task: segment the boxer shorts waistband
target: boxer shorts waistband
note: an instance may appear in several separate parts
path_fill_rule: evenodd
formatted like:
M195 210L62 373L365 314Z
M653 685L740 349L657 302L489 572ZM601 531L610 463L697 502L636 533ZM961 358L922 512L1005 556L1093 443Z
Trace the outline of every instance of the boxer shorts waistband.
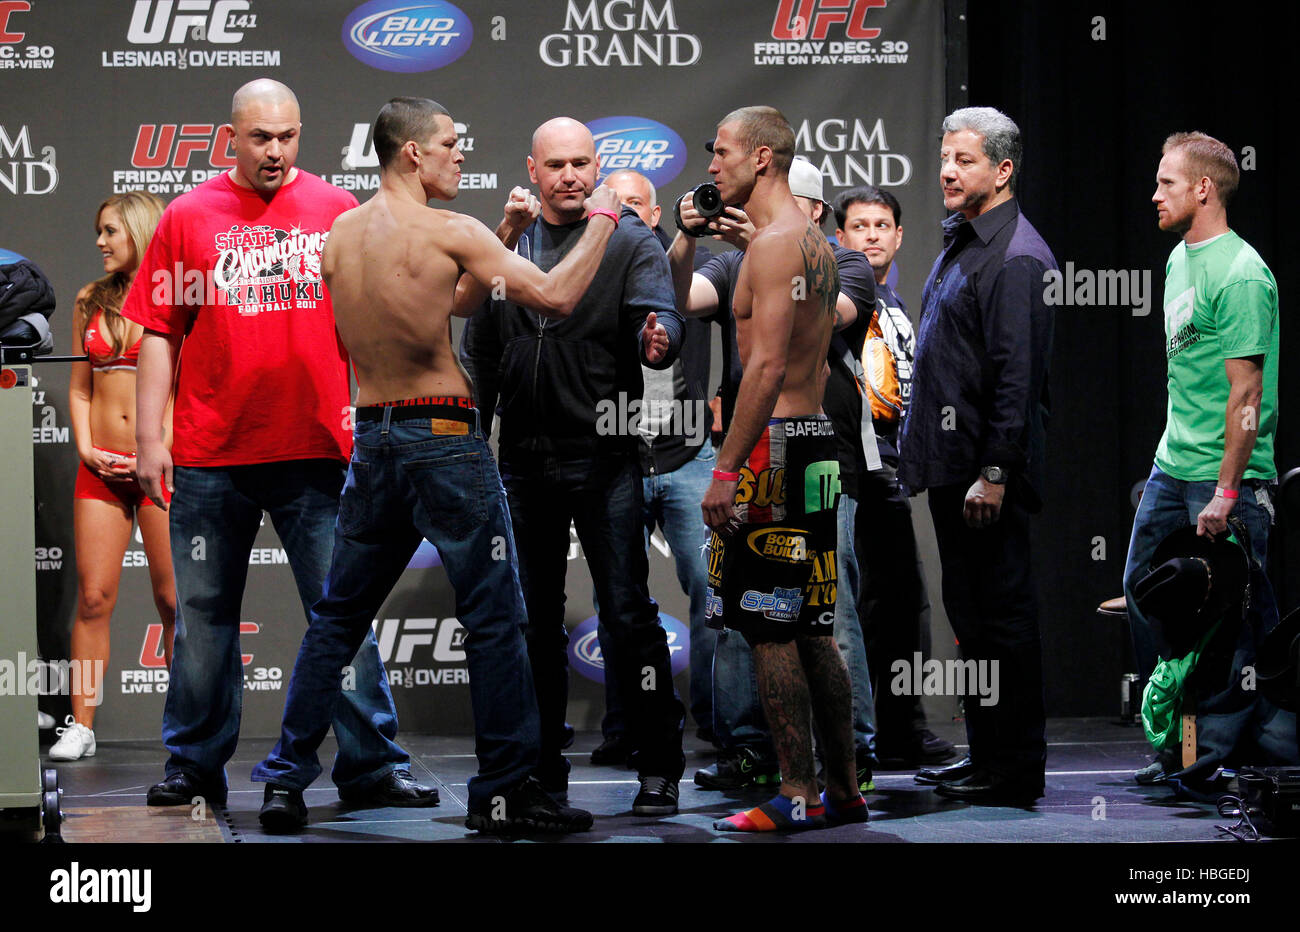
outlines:
M401 400L357 407L355 421L383 421L386 409L391 409L389 420L438 419L458 421L472 426L477 423L477 411L471 398L459 396L440 396Z

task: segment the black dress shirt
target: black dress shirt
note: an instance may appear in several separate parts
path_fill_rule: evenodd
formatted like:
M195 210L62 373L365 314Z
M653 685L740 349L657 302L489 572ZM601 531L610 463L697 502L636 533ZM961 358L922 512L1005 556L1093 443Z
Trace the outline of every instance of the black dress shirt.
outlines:
M1045 428L1049 411L1047 378L1054 314L1044 301L1046 271L1058 268L1052 253L1012 199L969 221L957 213L944 221L944 251L935 261L925 286L914 367L911 405L903 425L899 478L914 492L933 487L973 482L983 466L999 466L1008 471L1010 484L1031 511L1040 506Z

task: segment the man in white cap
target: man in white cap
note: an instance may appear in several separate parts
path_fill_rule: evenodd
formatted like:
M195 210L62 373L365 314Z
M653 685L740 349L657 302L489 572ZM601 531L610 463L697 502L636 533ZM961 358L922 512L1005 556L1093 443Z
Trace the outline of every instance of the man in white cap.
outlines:
M824 390L823 409L834 425L842 491L837 508L837 569L839 581L834 622L834 637L847 666L853 693L853 728L859 789L866 793L872 785L875 735L875 712L868 664L858 610L862 571L853 546L861 475L880 466L868 405L865 423L863 417L864 380L859 360L875 304L874 274L865 254L832 243L841 284L835 332L828 351L829 376ZM820 227L832 212L824 194L822 171L802 156L793 159L789 176L791 191L799 208Z

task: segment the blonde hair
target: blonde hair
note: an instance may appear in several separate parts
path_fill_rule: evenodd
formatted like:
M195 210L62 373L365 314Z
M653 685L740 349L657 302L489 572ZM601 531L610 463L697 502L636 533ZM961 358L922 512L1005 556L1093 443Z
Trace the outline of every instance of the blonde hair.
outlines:
M84 345L86 331L98 308L103 312L102 332L111 345L114 355L121 355L126 348L120 311L127 292L165 208L164 202L156 195L137 190L112 195L101 204L95 214L95 230L99 233L101 213L110 206L116 210L133 245L135 264L130 270L118 270L92 282L84 295L77 302L76 311L79 315L81 338Z
M1214 184L1221 204L1226 207L1238 187L1240 176L1238 165L1233 151L1224 143L1206 134L1196 131L1170 134L1162 148L1162 155L1178 149L1183 155L1185 171L1191 181L1196 184L1203 177L1208 177Z

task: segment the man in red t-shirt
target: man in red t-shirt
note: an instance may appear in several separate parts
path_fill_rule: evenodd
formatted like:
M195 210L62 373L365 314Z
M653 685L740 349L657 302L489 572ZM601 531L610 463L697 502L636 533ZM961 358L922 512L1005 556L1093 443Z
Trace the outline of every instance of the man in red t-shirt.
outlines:
M237 166L176 199L164 213L122 312L145 327L138 365L137 474L144 491L163 508L162 483L171 490L170 531L178 599L174 657L163 721L163 740L170 753L164 781L149 789L149 805L188 805L196 795L222 803L226 794L225 764L233 755L239 734L242 675L238 630L249 556L265 510L285 548L306 611L320 597L329 562L345 463L350 455L348 357L336 334L332 307L320 273L320 255L332 221L358 203L351 195L294 166L301 127L298 102L288 86L262 78L242 86L234 95L231 126ZM332 722L340 745L332 776L344 801L381 805L436 805L437 792L412 780L407 753L395 743L396 712L373 634L369 634L353 662L356 688L344 691ZM174 440L170 453L163 439L163 413L175 382Z

